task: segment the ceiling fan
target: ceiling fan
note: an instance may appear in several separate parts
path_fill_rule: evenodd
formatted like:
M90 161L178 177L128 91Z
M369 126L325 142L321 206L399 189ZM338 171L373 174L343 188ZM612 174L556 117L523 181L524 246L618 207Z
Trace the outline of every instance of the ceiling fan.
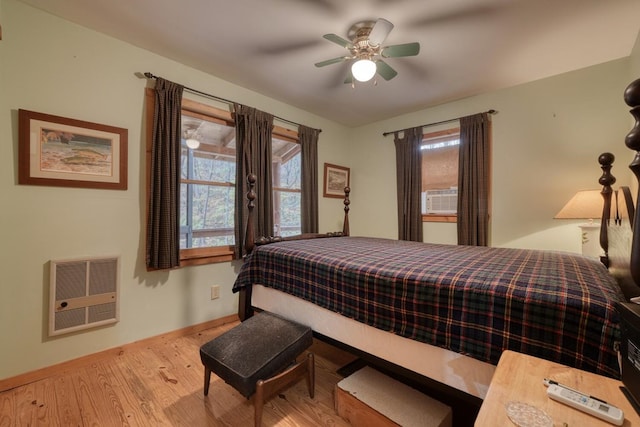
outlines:
M386 58L414 56L419 53L420 46L418 42L387 46L381 45L394 27L392 23L380 17L377 21L364 21L356 23L350 28L348 34L350 41L335 34L324 34L324 38L347 49L350 54L319 62L314 65L320 67L355 59L351 67L351 72L344 82L354 84L353 79L363 82L371 80L377 73L388 81L395 77L398 73L381 58Z

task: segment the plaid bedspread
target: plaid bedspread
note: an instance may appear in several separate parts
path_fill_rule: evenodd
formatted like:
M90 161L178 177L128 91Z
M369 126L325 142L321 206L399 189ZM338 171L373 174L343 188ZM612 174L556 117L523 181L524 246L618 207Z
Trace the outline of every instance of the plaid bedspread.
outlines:
M503 350L510 349L592 372L619 378L619 369L614 344L620 337L615 302L625 300L619 287L600 262L580 256L561 252L429 244L374 238L350 237L335 237L276 243L257 247L245 261L234 285L234 290L256 283L280 290L371 326L409 338L448 349L496 365Z

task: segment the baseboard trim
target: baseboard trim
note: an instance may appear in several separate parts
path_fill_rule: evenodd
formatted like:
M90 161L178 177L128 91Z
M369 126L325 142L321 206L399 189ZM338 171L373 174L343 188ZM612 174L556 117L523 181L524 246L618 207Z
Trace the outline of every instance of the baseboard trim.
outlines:
M0 381L0 392L2 392L56 375L66 371L76 369L89 363L106 358L116 357L126 352L150 345L161 340L174 339L193 334L204 330L221 326L228 323L234 322L239 320L237 314L234 314L199 324L190 326L173 331L102 351L60 363L36 370L17 375Z

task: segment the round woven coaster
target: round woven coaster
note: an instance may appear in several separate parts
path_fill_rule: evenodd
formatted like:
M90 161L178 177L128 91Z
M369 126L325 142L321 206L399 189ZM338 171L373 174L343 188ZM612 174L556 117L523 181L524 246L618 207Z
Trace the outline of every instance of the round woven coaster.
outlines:
M542 410L526 403L515 401L509 401L505 406L506 411L509 418L514 424L520 427L553 427L553 422L550 416Z

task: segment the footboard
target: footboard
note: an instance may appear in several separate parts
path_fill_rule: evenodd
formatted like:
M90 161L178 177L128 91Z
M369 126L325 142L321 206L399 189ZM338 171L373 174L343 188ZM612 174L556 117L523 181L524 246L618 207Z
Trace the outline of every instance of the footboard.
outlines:
M261 236L256 239L254 224L254 212L256 195L255 191L256 175L250 174L247 178L248 187L247 198L248 212L244 247L247 255L251 253L256 246L272 243L285 241L306 239L336 237L341 236L349 236L349 219L348 217L350 201L349 199L350 187L345 187L344 191L345 197L343 202L344 206L344 215L343 228L342 232L314 233L305 233L298 235L282 237L283 236ZM238 316L242 321L252 316L253 312L251 305L251 286L243 288L239 292L239 299Z

